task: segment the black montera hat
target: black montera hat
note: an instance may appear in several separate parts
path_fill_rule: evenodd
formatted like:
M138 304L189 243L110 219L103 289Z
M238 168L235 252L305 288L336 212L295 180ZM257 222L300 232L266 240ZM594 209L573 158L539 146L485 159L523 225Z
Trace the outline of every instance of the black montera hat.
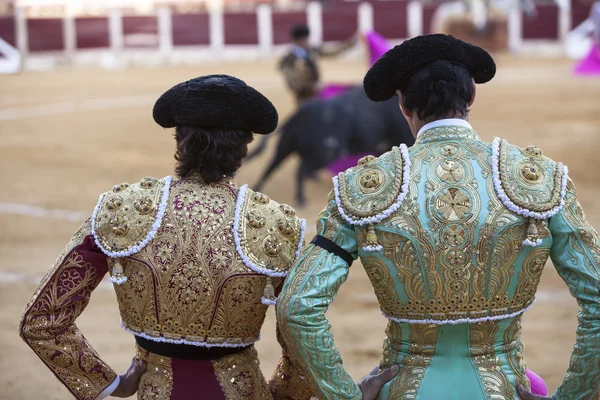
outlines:
M373 101L384 101L390 99L405 81L418 71L437 61L443 61L464 66L469 72L476 83L484 83L490 81L495 76L496 68L494 60L484 49L455 38L449 35L441 34L430 34L416 37L406 41L385 53L370 69L365 76L363 84L366 95ZM453 79L449 75L448 80Z
M192 79L176 85L164 93L156 102L153 109L153 118L161 126L165 128L180 126L187 126L211 129L234 129L247 130L260 134L268 134L275 130L278 123L278 114L274 106L267 98L238 78L226 75L208 75Z

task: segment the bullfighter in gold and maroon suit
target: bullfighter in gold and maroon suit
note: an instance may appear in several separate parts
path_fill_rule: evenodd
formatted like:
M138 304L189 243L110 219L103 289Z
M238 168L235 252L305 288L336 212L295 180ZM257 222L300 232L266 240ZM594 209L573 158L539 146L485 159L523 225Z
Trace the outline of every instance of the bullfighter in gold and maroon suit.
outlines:
M25 311L20 328L22 338L76 398L82 400L102 399L108 396L127 397L137 391L138 399L190 400L195 399L307 399L312 396L302 376L284 352L281 361L269 382L262 376L254 343L258 340L268 305L276 303L276 294L303 244L304 221L298 218L291 207L276 202L244 185L238 188L233 177L247 151L253 133L268 134L277 126L277 112L269 100L237 78L219 75L197 78L177 85L161 96L154 107L154 120L163 127L176 127L177 158L176 178L145 178L134 184L123 183L102 194L92 216L82 225L38 287ZM124 329L136 336L138 365L147 365L147 371L136 374L117 375L100 357L76 326L75 320L84 310L93 291L108 272L115 289Z

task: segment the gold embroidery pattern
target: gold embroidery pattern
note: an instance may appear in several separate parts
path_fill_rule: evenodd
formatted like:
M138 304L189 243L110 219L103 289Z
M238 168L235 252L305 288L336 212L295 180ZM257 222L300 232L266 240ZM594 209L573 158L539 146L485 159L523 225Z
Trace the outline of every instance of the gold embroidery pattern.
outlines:
M469 141L463 139L480 139L476 132L471 129L463 127L445 126L444 127L428 129L420 134L416 140L415 144L423 144L441 141L454 140Z
M410 332L409 339L411 343L409 350L409 354L402 359L400 368L400 372L390 385L388 399L417 399L418 392L426 371L430 364L433 358L439 330L439 326L432 324L409 324Z
M510 313L527 307L533 300L514 299L509 300L505 295L514 269L514 263L522 246L522 241L525 236L527 227L523 219L507 210L495 195L491 195L487 208L488 214L486 220L479 233L479 240L477 244L476 257L477 265L473 273L473 285L472 300L480 303L485 308L489 308L493 304L496 311L492 310L492 314L501 315L509 307ZM493 182L490 178L487 183L487 193L494 194ZM504 228L503 235L497 235L497 231Z
M281 328L278 326L276 330L278 343L282 346L282 356L273 374L267 383L271 394L274 399L299 400L308 400L312 398L312 392L309 381L305 376L303 371L299 367L298 362L290 357L287 344L285 343L281 334Z
M258 355L253 346L238 353L220 358L212 362L216 377L220 385L227 400L253 399L262 400L271 400L272 398L266 382L260 370Z
M169 400L173 389L173 374L171 358L151 353L143 349L136 345L137 353L138 358L145 360L147 363L147 372L143 374L138 389L138 400Z
M537 248L528 254L523 263L521 271L519 275L519 280L516 291L515 298L521 298L528 302L534 298L541 276L543 269L550 254L550 248Z
M498 321L489 321L491 322L478 323L469 325L470 334L471 354L479 376L485 391L489 399L513 399L515 394L515 390L508 377L502 368L502 362L495 354L494 350L495 336L498 331Z
M523 344L521 340L521 320L522 316L517 316L513 320L505 331L503 349L506 355L508 361L509 367L515 375L516 385L520 384L529 389L530 385L529 379L526 376L526 364L523 355Z
M350 376L347 380L341 376L335 375L333 367L323 370L319 367L325 365L332 366L341 363L341 357L330 334L324 337L313 334L306 336L301 336L294 332L288 324L282 323L280 327L281 336L286 344L288 344L289 357L299 364L300 368L306 371L310 371L309 366L313 366L326 375L318 378L325 382L335 382L336 393L322 392L312 379L308 379L312 392L319 397L326 398L333 397L359 399L363 396ZM310 283L324 266L324 259L330 254L321 248L313 245L308 245L293 269L293 274L287 278L287 285L289 285L279 298L277 308L277 314L279 318L288 315L301 315L305 309L300 304L292 302L292 296L302 297L304 291L310 291L314 285ZM319 349L323 346L329 350L330 357L324 359L318 358L314 360L311 354L300 350L304 347ZM329 292L322 295L329 298L339 289L340 281L329 287ZM335 202L330 204L330 211L337 209ZM330 223L331 219L327 219L326 226ZM325 322L322 320L315 323Z
M578 300L581 310L578 316L578 326L576 340L567 373L563 382L556 392L556 399L587 398L596 399L600 398L600 388L598 378L600 367L600 358L596 349L600 348L600 336L597 332L597 326L595 322L600 312L597 302L600 278L600 237L596 231L586 220L582 209L576 197L576 191L573 182L569 180L567 186L566 205L557 218L560 229L567 239L564 245L564 253L554 255L553 261L559 274L569 288L571 292ZM551 227L554 222L550 220Z
M511 145L507 141L501 140L499 150L499 168L502 187L511 201L520 207L537 212L542 212L550 210L559 205L561 198L560 194L563 175L563 167L562 163L556 163L533 150L529 149L524 150Z
M393 280L383 278L383 263L375 268L375 263L367 259L367 266L371 267L371 278L384 313L393 318L405 320L451 320L503 315L522 310L534 301L534 290L523 293L524 284L512 295L507 292L515 271L516 261L528 229L527 220L508 211L494 194L490 146L476 140L460 142L432 139L410 150L413 164L412 174L419 175L423 169L428 176L424 188L428 200L425 205L430 229L424 229L419 218L419 189L411 189L399 212L377 225L377 235L385 257L396 270L401 286L386 289ZM472 164L473 160L478 163L486 180L486 190L489 195L488 212L485 222L480 226L479 217L482 208L478 186ZM535 284L539 279L540 269L530 268L529 275ZM365 229L357 228L357 238L360 244ZM549 235L548 229L539 224L541 235ZM391 290L405 292L407 300L401 302L402 293L394 294ZM547 249L538 248L534 254L547 253ZM411 186L415 179L411 174Z
M116 186L110 191L105 194L99 206L95 221L96 234L102 248L112 252L128 250L132 246L139 245L151 230L157 214L165 181L147 177L138 183L130 185L125 183Z
M260 268L279 273L287 271L295 259L300 239L301 229L300 219L296 217L294 209L287 205L278 203L270 199L266 195L246 189L245 200L241 206L239 226L235 227L239 235L242 252L255 265Z
M421 229L417 219L407 218L401 221L393 218L388 222L394 226L403 226L419 235L417 242L419 246L420 254L411 239L385 231L381 232L380 239L385 257L393 261L399 279L402 284L408 298L406 304L399 304L395 301L389 303L386 308L391 312L390 316L410 319L414 317L419 318L430 307L430 312L439 311L440 304L429 304L427 298L434 298L435 294L439 293L442 283L440 275L433 269L431 264L434 260L433 255L433 248L427 238L420 234L426 232ZM422 268L432 272L424 276Z
M403 161L399 147L393 147L391 151L378 158L338 174L339 189L341 204L346 214L360 218L375 215L388 208L396 201L401 190L403 175Z
M394 311L395 306L401 304L394 289L395 285L388 268L384 261L376 257L361 257L361 262L374 288L377 299L384 314L388 315Z
M292 361L289 356L284 354L280 360L273 375L268 383L269 389L274 399L287 399L285 400L300 399L307 400L312 398L312 393L308 381L304 375L296 366Z
M76 233L37 288L25 311L20 326L20 333L23 339L79 400L93 399L116 378L116 373L100 359L98 355L77 328L74 322L86 306L93 290L100 282L107 270L99 270L91 263L86 261L76 250L89 235L91 241L91 223L89 219Z
M224 343L237 344L257 341L267 308L261 301L268 278L251 270L242 262L236 250L233 232L233 223L237 189L229 184L205 184L191 178L172 182L168 202L161 226L153 240L141 251L132 256L121 260L127 281L115 287L124 326L135 333L144 333L150 336L192 342L205 342L218 345ZM278 227L269 216L262 229L287 231L286 226ZM255 192L251 200L257 204L265 199ZM251 220L261 224L258 212L253 218L249 212L247 223ZM272 284L277 287L282 280L275 277ZM265 209L257 208L257 212Z
M435 252L437 256L436 263L442 275L443 285L443 293L438 293L435 300L440 299L442 304L448 308L447 313L449 317L444 319L462 318L472 311L477 311L475 307L469 307L470 297L470 289L469 284L473 271L472 253L468 245L474 242L474 236L478 226L478 217L481 207L473 169L469 161L473 156L463 144L452 142L431 144L431 159L427 168L427 177L430 189L426 208L429 219L429 226L432 232L441 232L434 238L436 245ZM444 167L449 165L456 171L460 171L460 174L449 175Z
M382 370L391 366L398 360L401 349L401 344L400 344L402 337L402 330L401 325L392 321L388 321L388 324L385 331L386 335L383 346L383 350L379 366L381 371Z

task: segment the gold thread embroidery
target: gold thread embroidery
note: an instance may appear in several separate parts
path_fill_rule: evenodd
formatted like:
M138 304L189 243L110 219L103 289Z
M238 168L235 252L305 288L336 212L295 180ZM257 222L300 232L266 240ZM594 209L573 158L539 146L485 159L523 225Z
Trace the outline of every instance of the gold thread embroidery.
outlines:
M124 272L128 281L115 287L123 324L129 330L155 337L194 342L205 342L217 345L223 343L237 344L254 342L258 339L267 308L261 301L265 288L269 289L266 276L250 270L241 260L236 248L232 229L236 202L236 189L226 184L205 184L194 180L186 179L173 182L162 224L155 237L143 250L133 256L121 259ZM297 245L298 238L296 226L290 227L288 219L296 220L291 209L279 209L277 204L264 195L253 191L248 200L252 205L243 226L254 223L266 232L258 234L255 228L249 227L246 239L261 247L264 239L270 236L277 237L273 247L290 254L297 250L284 250L276 246L281 236ZM275 289L281 285L281 278L272 278L272 285ZM291 258L287 265L279 262L277 268L290 268ZM262 213L266 220L260 222ZM115 262L109 259L109 267Z
M152 228L155 221L162 196L162 190L165 184L165 180L158 180L154 178L144 178L141 182L131 185L125 183L114 187L112 191L106 193L100 205L95 219L96 229L95 233L100 243L103 248L114 252L127 250L132 246L139 244Z
M136 345L137 353L138 357L147 362L147 370L142 376L139 386L137 395L139 400L169 400L173 389L173 372L171 364L172 362L171 358L151 353L143 349Z
M499 148L499 169L502 187L512 202L522 208L537 212L544 212L552 209L560 203L561 197L561 186L563 174L563 165L552 161L540 155L533 155L534 151L520 149L508 144L507 140L501 140Z
M519 316L514 318L505 332L503 348L507 358L509 367L515 375L515 380L517 385L521 384L528 389L530 388L530 383L526 375L526 364L523 355L523 344L521 340L521 316Z
M258 355L254 347L252 347L235 354L226 356L212 361L215 374L220 385L227 400L251 399L264 400L271 400L272 398L266 382L260 369Z
M391 151L368 163L353 168L339 174L338 179L341 204L346 214L359 218L375 215L391 206L396 201L401 190L403 175L403 161L399 147L393 147Z
M327 382L336 382L336 393L322 392L309 375L307 379L313 393L321 398L329 398L336 395L345 398L361 398L362 394L352 379L334 375L334 368L319 369L324 364L330 366L341 363L341 357L334 345L330 334L326 338L313 334L301 337L287 324L281 324L281 336L288 346L289 356L305 371L310 371L309 366L314 366L326 375L319 380ZM293 274L287 278L288 286L278 300L277 312L278 316L295 314L300 315L303 311L299 303L292 302L291 296L297 296L302 297L304 291L312 290L313 285L306 284L300 289L304 283L305 279L312 279L325 264L324 259L330 254L321 248L310 244L305 250L293 269ZM311 348L319 348L323 345L330 350L328 359L313 359L310 353L301 351L301 343L305 343ZM328 297L337 292L341 281L331 284L328 292L322 295ZM330 210L337 208L335 203L330 203ZM325 224L329 225L329 218Z
M419 388L425 375L427 369L431 363L435 352L435 346L438 338L439 326L432 324L414 324L409 325L410 333L409 339L411 343L408 352L410 353L402 359L401 364L400 372L390 385L388 398L393 399L417 399Z
M502 367L502 362L495 354L494 350L495 336L498 330L498 321L488 321L490 322L478 323L469 325L471 353L476 369L485 391L489 399L513 399L515 394L515 390Z
M100 359L98 355L85 339L74 323L75 318L81 313L88 303L91 292L97 285L106 271L100 271L91 263L86 261L75 249L83 243L86 237L91 236L91 220L88 220L80 227L35 291L23 315L20 326L21 336L32 349L59 378L78 399L89 400L93 399L116 378L116 373Z

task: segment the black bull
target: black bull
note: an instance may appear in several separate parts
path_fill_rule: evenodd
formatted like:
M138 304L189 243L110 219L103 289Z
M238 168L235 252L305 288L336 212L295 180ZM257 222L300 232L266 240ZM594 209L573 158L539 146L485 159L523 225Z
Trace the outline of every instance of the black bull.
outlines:
M392 146L404 143L409 146L415 142L407 123L400 111L397 98L378 103L370 101L366 96L362 87L356 87L343 94L331 99L315 99L306 103L294 114L283 125L275 154L270 164L254 188L259 191L273 171L292 153L297 152L300 158L300 164L297 170L296 193L297 204L301 206L305 204L305 199L303 186L305 178L315 176L316 172L343 156L360 153L381 154L390 150ZM252 159L266 148L266 135L247 159Z

